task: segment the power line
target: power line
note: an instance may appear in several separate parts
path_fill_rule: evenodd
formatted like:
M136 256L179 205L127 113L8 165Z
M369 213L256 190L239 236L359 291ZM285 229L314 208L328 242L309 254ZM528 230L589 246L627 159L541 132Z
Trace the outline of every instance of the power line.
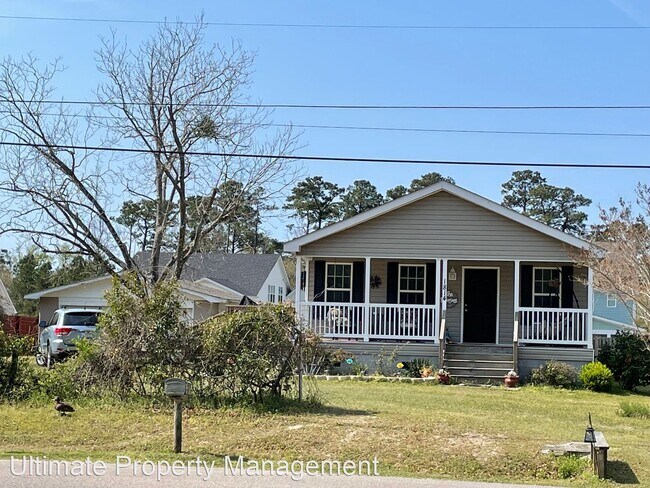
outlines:
M430 133L493 134L514 135L572 136L591 137L622 137L645 138L650 137L650 133L630 132L595 132L573 131L534 131L512 130L474 129L423 128L413 127L364 126L308 124L279 123L267 123L261 125L271 127L336 130L371 131ZM41 115L56 117L59 116L69 118L87 118L85 114L62 113L58 114L54 113L41 113ZM91 118L114 120L126 120L125 117L110 115L92 115ZM239 122L238 125L246 125L251 126L256 124ZM0 110L0 114L8 114L12 112Z
M650 164L577 163L535 162L510 162L445 160L376 158L300 155L265 154L200 151L185 151L185 155L194 156L235 157L242 158L275 159L330 162L378 163L401 164L422 164L466 166L484 166L511 167L515 166L532 167L579 168L624 169L650 169ZM77 145L60 145L36 144L6 141L0 141L0 146L33 147L54 150L70 150L105 151L131 153L173 155L178 153L178 151L153 150L147 149L95 146Z
M367 131L395 131L429 133L455 133L488 134L523 135L548 135L571 136L596 136L619 137L636 137L645 138L650 137L650 133L643 133L603 132L587 132L539 131L494 130L472 129L450 129L428 128L398 127L349 126L329 125L293 124L267 124L271 126L323 129L358 130Z
M332 109L355 110L645 110L650 109L650 105L551 105L408 105L386 104L301 104L279 103L205 103L196 102L183 104L184 106L214 108L218 107L235 108L267 108L290 109ZM50 99L36 100L16 99L9 100L3 99L0 103L7 103L11 102L24 103L105 106L146 106L165 107L170 104L128 101L110 102L94 100L72 100L68 99L54 100Z
M59 17L0 15L0 19L28 21L51 21L97 23L145 24L156 25L179 22L190 25L202 24L208 26L236 27L275 28L337 29L403 30L548 30L630 30L642 31L650 29L650 26L598 25L415 25L393 24L333 24L311 23L239 22L216 22L206 21L202 22L194 21L138 19L116 19L81 17Z

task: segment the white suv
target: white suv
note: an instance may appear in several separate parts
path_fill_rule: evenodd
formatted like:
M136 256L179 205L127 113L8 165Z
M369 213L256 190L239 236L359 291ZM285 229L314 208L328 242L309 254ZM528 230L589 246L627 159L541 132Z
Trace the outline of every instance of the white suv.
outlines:
M94 335L101 310L97 309L58 309L53 315L49 321L41 321L39 325L40 331L36 357L36 361L38 365L50 368L54 362L77 351L75 340L86 338L90 338Z

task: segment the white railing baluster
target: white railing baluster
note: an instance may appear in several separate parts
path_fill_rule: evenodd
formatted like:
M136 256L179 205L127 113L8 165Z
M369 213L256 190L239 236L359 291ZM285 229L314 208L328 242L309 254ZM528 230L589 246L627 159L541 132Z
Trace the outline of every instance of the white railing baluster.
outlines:
M587 345L587 332L588 310L584 309L541 308L533 307L523 307L520 309L522 322L519 342L535 344L560 344Z

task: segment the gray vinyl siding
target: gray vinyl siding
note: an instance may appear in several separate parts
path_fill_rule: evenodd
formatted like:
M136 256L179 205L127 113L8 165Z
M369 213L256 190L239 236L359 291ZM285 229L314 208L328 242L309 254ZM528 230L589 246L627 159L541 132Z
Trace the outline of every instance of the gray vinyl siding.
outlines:
M303 246L300 254L311 256L352 256L425 258L444 257L452 259L479 259L501 260L522 259L558 261L570 260L566 244L467 201L443 191L348 229Z
M518 363L520 376L525 377L529 376L533 368L536 368L551 360L567 363L573 366L578 370L585 364L594 360L594 350L585 348L561 347L542 347L520 346L518 350Z
M446 324L453 342L461 342L461 322L462 308L463 278L462 267L498 267L500 280L499 297L499 344L512 344L514 317L514 263L463 261L449 261L447 269L455 269L458 278L454 281L448 281L448 289L458 297L458 305L447 309L447 319Z

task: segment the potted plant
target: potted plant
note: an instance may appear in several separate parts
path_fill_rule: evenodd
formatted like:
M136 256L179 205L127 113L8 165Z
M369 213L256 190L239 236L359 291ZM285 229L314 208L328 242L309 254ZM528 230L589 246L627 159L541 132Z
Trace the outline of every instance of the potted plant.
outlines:
M438 380L441 384L450 384L451 382L451 377L450 373L443 368L438 370L437 376Z
M516 387L518 385L519 379L519 375L514 370L510 370L505 376L504 380L505 384L508 388Z

